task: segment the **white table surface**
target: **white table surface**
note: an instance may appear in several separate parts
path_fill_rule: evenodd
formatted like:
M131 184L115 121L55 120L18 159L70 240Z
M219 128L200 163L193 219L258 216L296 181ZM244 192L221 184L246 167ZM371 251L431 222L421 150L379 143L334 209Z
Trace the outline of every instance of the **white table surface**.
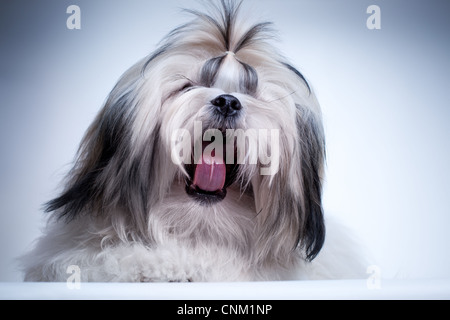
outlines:
M144 299L177 300L278 300L321 299L450 299L450 279L416 279L414 280L381 280L379 285L368 284L367 280L297 281L273 282L199 283L80 283L80 288L72 288L66 283L38 283L6 282L0 283L0 300L33 299L56 299L60 300L77 299Z

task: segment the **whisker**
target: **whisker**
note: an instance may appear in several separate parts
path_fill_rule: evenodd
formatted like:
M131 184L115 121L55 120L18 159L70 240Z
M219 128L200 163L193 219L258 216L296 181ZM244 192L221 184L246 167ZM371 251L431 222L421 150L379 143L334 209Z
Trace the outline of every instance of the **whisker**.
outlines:
M280 101L287 98L288 97L293 95L298 91L296 90L286 95L279 98L275 99L271 101L268 101L268 103L274 103L272 102Z

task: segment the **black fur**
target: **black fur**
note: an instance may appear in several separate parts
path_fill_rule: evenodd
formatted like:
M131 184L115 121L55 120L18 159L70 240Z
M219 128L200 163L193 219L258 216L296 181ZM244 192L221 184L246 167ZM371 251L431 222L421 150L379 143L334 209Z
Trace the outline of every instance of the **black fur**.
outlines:
M222 56L220 57L214 58L209 60L203 65L200 76L200 84L206 87L211 87L214 85L217 75L218 72L223 61L226 56Z
M258 83L258 77L257 73L255 69L249 65L242 62L239 63L243 66L244 72L241 72L240 87L243 93L251 95L255 93L257 89Z
M293 72L304 82L308 89L309 93L311 93L311 89L308 82L307 82L305 78L300 71L299 71L294 67L288 63L284 62L282 62L283 65Z
M151 151L145 150L145 154L141 154L141 158L129 159L131 152L131 134L130 129L134 116L134 110L130 109L130 91L116 99L114 95L116 89L113 89L109 99L100 113L87 132L81 145L77 161L69 176L69 180L65 189L60 196L48 202L45 206L45 212L55 211L59 218L64 218L69 221L86 211L100 214L109 209L118 207L139 212L145 211L146 206L146 198L148 191L148 177L142 177L142 162L147 161ZM116 180L115 184L108 183Z
M259 23L255 25L249 30L247 32L240 40L236 46L233 49L234 52L237 52L242 49L250 45L255 41L260 39L260 35L262 34L266 35L267 34L271 31L270 26L273 24L270 22L262 22L264 23Z
M304 189L304 203L300 205L299 211L304 218L302 230L299 233L298 244L305 249L307 260L313 260L317 255L323 246L325 238L325 228L322 204L322 183L320 175L325 157L325 143L318 134L320 131L316 119L312 118L308 110L297 105L299 115L297 118L297 124L299 136L303 138L300 142L302 176Z

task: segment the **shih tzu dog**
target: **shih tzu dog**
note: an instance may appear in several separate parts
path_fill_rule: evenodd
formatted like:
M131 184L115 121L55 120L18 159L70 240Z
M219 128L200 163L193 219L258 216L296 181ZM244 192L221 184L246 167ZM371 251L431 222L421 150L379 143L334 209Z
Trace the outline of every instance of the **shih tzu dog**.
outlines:
M51 214L43 236L37 241L33 250L23 258L26 281L66 281L70 275L69 266L78 266L82 281L236 281L305 279L353 277L364 272L352 256L353 250L337 231L326 232L321 200L325 152L324 132L319 105L311 88L303 75L286 60L273 45L272 24L265 22L253 22L241 11L241 2L222 0L211 4L206 12L187 10L193 17L192 21L171 31L155 51L125 72L111 92L104 106L84 136L73 168L68 175L63 192L45 206Z

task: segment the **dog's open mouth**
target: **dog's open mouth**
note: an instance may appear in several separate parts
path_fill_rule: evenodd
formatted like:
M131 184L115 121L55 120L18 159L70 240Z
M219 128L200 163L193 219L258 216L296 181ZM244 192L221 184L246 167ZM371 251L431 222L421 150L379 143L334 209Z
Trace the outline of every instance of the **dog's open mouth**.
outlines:
M186 180L186 190L187 194L193 197L201 203L201 204L208 205L221 201L226 197L227 189L235 180L238 168L236 161L236 150L235 150L232 164L226 163L226 146L224 142L223 149L223 156L216 154L214 150L209 155L205 150L205 143L203 146L201 161L197 161L197 164L184 165L189 176Z

